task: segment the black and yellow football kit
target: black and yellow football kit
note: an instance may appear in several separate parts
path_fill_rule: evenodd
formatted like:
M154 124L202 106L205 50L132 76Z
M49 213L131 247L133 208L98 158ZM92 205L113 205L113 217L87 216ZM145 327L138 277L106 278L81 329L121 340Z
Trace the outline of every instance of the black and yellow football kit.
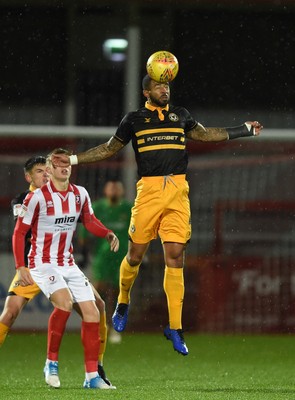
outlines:
M131 139L138 167L138 177L154 176L158 176L186 174L187 169L188 159L186 148L186 133L196 126L197 122L185 108L168 105L164 108L154 107L146 103L145 107L141 108L137 111L128 113L121 122L114 137L126 145Z
M185 244L189 241L191 234L189 191L188 183L186 177L188 158L186 147L186 133L194 128L198 123L185 108L168 105L163 108L152 106L147 102L144 107L134 112L128 113L121 122L114 137L125 145L131 140L134 150L138 168L139 181L137 183L137 195L132 209L129 230L129 236L131 241L138 244L146 244L159 235L163 243L170 242ZM184 285L183 268L173 268L166 264L163 285L167 298L170 328L174 330L181 329L182 325L181 317L184 294ZM118 298L118 303L129 304L131 289L138 273L140 265L130 266L126 256L120 265L120 292Z
M18 282L18 277L17 272L12 281L8 290L8 296L12 296L15 295L20 296L28 300L31 300L38 295L41 291L35 282L33 285L25 286L20 286ZM17 219L20 208L27 194L36 189L31 186L28 190L16 196L11 202L11 206L13 211L13 215L15 220ZM27 266L27 258L31 245L30 241L31 231L26 234L25 249L25 261Z
M190 239L191 231L190 218L189 189L186 177L188 158L186 147L186 133L198 124L185 108L168 105L164 108L154 107L146 103L145 107L133 112L128 113L121 122L114 137L126 145L131 139L138 167L138 174L140 179L137 183L137 195L132 212L129 233L130 239L135 243L142 244L156 238L158 234L163 242L172 242L185 243Z

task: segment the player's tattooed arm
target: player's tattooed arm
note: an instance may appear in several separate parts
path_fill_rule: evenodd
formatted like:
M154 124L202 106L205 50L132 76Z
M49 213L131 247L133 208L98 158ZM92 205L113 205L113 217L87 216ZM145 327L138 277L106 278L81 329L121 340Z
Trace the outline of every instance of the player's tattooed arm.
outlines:
M248 121L243 124L239 126L222 128L218 127L205 127L199 123L191 130L187 133L187 137L193 140L198 141L208 142L212 141L217 142L219 141L230 140L243 137L258 136L263 128L263 126L257 121Z
M204 127L202 124L198 123L194 128L187 133L187 137L192 140L197 141L207 142L216 141L214 142L228 140L228 133L226 129L227 128L213 127Z
M54 167L66 167L70 165L75 165L79 163L90 163L102 160L110 157L115 154L126 145L118 139L114 135L109 141L98 146L92 148L84 152L73 155L75 154L69 156L64 154L52 154L51 161Z
M117 139L113 136L109 141L100 145L90 149L84 152L77 154L78 161L79 165L81 163L89 163L99 161L110 157L115 154L124 147L124 144Z

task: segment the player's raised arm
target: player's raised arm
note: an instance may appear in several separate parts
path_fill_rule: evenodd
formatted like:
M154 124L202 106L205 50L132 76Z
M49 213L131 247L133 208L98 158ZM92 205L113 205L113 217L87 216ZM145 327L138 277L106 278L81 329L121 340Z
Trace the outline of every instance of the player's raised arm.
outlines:
M214 141L218 142L219 141L229 140L237 138L253 136L258 136L263 128L263 126L257 121L248 121L243 124L239 126L222 128L220 127L204 127L202 124L198 123L192 130L187 133L188 138L196 141L200 141L207 142Z
M55 166L65 167L71 165L96 162L110 157L115 154L125 146L125 145L113 136L112 136L110 140L98 146L92 148L84 152L80 153L76 155L72 155L68 156L64 154L53 154L51 157L52 164Z

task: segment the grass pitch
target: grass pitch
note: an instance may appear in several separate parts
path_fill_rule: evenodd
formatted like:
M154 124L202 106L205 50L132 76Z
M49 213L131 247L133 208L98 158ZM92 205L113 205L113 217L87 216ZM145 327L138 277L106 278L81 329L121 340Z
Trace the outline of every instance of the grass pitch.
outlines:
M59 363L60 367L60 378L62 387L58 389L49 388L44 382L43 369L46 352L46 336L42 334L14 334L9 336L0 351L0 398L4 400L73 400L84 399L153 400L216 400L272 400L281 399L290 400L295 399L295 338L291 336L243 336L197 335L189 334L185 335L190 354L184 357L173 351L172 344L160 334L124 334L122 343L118 345L108 344L104 365L109 378L118 390L86 390L82 388L84 377L82 348L79 334L66 334L62 344Z

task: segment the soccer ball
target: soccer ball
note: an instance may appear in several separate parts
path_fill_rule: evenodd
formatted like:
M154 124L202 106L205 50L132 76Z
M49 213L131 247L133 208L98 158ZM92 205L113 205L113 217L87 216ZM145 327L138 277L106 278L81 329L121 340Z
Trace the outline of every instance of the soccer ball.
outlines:
M170 82L174 80L177 75L179 68L178 60L171 52L167 51L159 51L152 54L149 58L146 65L147 72L151 79L161 83Z

